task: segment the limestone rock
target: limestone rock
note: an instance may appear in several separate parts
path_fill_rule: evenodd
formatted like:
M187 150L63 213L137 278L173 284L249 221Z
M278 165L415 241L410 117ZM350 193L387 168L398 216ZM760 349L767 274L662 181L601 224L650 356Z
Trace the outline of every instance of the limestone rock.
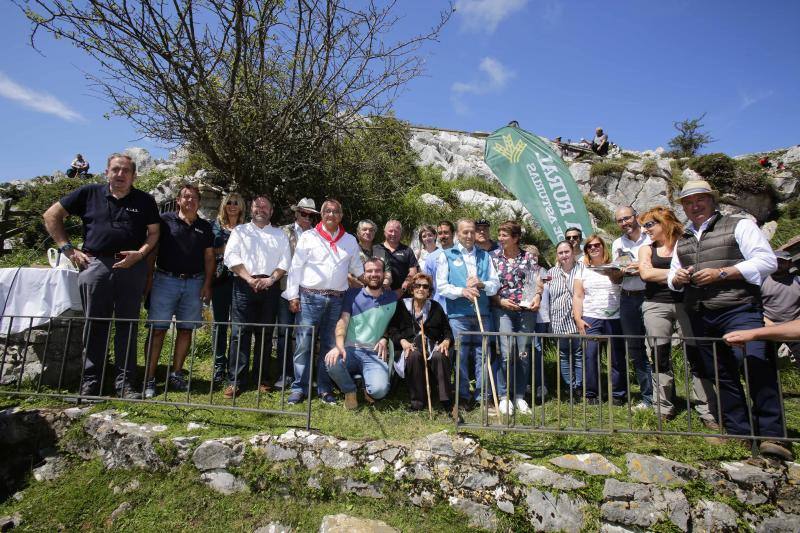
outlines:
M504 217L515 218L520 215L524 218L530 219L530 215L528 212L518 200L512 200L497 198L476 190L469 189L455 192L460 204L475 206L487 213L495 213Z
M238 492L248 492L249 490L246 483L232 474L224 470L209 470L201 474L201 480L205 483L212 489L222 494L232 494Z
M532 488L528 490L524 501L527 508L527 515L535 531L555 531L578 532L584 527L586 502L581 498L572 498L563 493L556 495L549 492L543 492Z
M683 493L678 490L663 490L651 485L623 482L608 477L605 481L603 494L604 502L601 507L602 518L608 521L630 526L650 527L662 519L667 519L683 531L687 531L688 527L690 511L689 504Z
M758 223L763 223L775 211L775 200L769 192L753 193L746 191L736 191L736 194L728 194L722 195L720 200L738 207L742 209L755 218Z
M773 516L766 518L755 527L757 533L795 533L800 530L800 515L778 512Z
M781 161L785 164L795 163L800 162L800 145L797 145L790 148L786 151L781 158Z
M235 466L240 464L244 457L245 446L241 439L236 438L234 439L216 439L203 442L194 452L192 456L192 460L196 468L202 472L210 470L225 469L231 466Z
M761 232L768 241L772 239L777 229L777 221L770 221L763 224L760 228Z
M126 155L130 156L136 164L136 174L142 174L151 170L154 165L153 159L149 152L145 149L140 147L128 147L122 152Z
M160 433L166 430L166 426L150 424L138 424L124 420L124 414L113 411L104 411L89 416L84 425L85 432L96 441L101 456L106 467L110 469L121 468L140 468L148 470L157 470L166 466L155 450L154 439Z
M171 439L173 444L177 449L177 459L181 462L188 460L191 454L192 449L195 443L199 440L199 436L179 436Z
M355 466L356 462L354 457L346 451L336 450L326 448L321 451L320 458L323 464L328 467L339 470L351 468Z
M705 180L699 173L689 168L685 168L682 173L682 177L685 181L696 180Z
M122 503L110 514L109 520L111 523L115 522L120 516L131 509L132 505L127 501Z
M581 190L585 194L589 193L591 178L591 165L588 163L574 163L569 166L570 172Z
M796 194L798 190L798 178L794 177L788 173L776 176L772 179L775 186L775 190L780 200L785 201L792 199Z
M715 533L732 532L737 531L737 516L735 511L725 503L706 500L699 500L693 510L692 519L693 531L697 533Z
M772 490L775 486L780 477L779 472L767 470L746 462L738 462L723 462L720 466L723 472L734 482L747 488L762 487L768 490Z
M0 517L0 531L4 532L9 531L21 525L22 523L22 518L20 513L15 513L12 515L8 515Z
M45 463L37 468L34 468L32 472L35 479L40 482L45 481L52 481L60 477L66 469L68 465L67 459L59 455L54 455L45 458Z
M324 516L319 529L319 533L395 533L398 531L382 521L355 517L344 514Z
M447 205L445 201L439 197L435 195L428 193L424 193L419 196L419 199L423 204L433 206L440 208L445 208Z
M496 531L498 524L497 518L493 511L488 506L465 499L451 496L449 499L449 505L469 516L469 525L483 530Z
M620 469L601 455L596 453L578 454L580 455L568 454L550 459L550 462L556 466L567 469L582 471L591 475L611 475L621 473Z
M633 453L628 453L625 455L628 474L632 479L645 483L654 483L671 486L682 485L688 481L697 477L698 473L697 469L685 464L670 460L660 456L650 456Z
M268 524L260 527L254 530L253 533L291 533L294 531L291 527L281 524L277 522L272 522Z
M545 467L526 463L519 463L514 466L512 472L519 478L522 483L529 485L540 485L550 487L559 490L573 490L582 488L586 486L584 482L570 476L557 473Z

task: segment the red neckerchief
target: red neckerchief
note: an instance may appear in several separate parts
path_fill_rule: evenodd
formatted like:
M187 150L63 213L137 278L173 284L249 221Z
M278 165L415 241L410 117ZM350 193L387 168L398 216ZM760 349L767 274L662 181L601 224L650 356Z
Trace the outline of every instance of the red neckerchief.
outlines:
M334 240L325 229L322 222L321 222L316 225L315 229L321 237L329 243L333 251L337 253L337 248L336 243L344 236L345 232L343 227L340 223L337 236Z

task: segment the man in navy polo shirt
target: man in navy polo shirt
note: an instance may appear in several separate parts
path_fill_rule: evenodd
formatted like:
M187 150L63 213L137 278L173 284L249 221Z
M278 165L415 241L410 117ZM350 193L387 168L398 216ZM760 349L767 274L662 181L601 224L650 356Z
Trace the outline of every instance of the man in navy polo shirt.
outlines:
M157 393L155 376L165 336L174 315L177 320L173 362L168 381L170 388L179 391L188 390L183 371L183 366L191 342L192 330L200 326L202 319L202 302L210 300L212 291L211 284L216 265L213 248L214 238L211 225L198 216L200 189L194 184L186 183L181 186L177 200L178 212L169 212L161 215L160 241L156 252L149 256L148 286L151 286L149 315L151 332L150 351L144 398L152 398Z
M52 205L43 215L45 226L61 252L81 269L78 279L85 316L89 318L110 319L138 319L147 273L145 257L155 246L159 237L160 218L155 200L148 194L132 187L137 173L135 162L127 155L116 153L108 157L106 173L108 184L91 184L81 187ZM121 322L116 323L114 342L115 364L115 388L120 397L134 399L141 397L132 385L136 371L137 322ZM87 320L84 338L86 352L81 395L94 396L101 394L101 378L105 359L109 320ZM81 216L84 240L82 250L75 249L69 241L64 226L64 219L70 215Z
M336 325L336 344L324 357L329 376L345 394L345 408L354 410L358 405L355 383L351 377L360 373L363 378L368 401L378 400L386 396L390 389L389 377L388 340L384 335L387 327L394 314L398 299L396 292L383 289L384 263L382 259L374 257L367 260L364 265L366 286L362 288L352 288L347 291L342 308L342 313Z

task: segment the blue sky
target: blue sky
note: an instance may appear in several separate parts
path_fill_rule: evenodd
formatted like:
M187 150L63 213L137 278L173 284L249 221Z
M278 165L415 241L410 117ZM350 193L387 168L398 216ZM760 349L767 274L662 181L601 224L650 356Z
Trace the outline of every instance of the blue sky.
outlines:
M622 0L602 3L579 0L457 0L458 9L438 43L426 47L427 75L411 82L395 104L396 116L414 123L455 129L493 131L515 118L522 127L540 135L577 139L592 135L594 127L603 125L613 141L625 148L641 150L664 146L674 134L672 122L706 113L705 127L717 140L706 151L721 151L734 155L800 144L800 1L668 1ZM146 147L155 157L164 157L169 147L141 137L125 119L103 117L112 109L94 94L81 72L95 70L92 62L66 43L43 37L39 42L42 55L28 45L28 22L10 1L0 5L0 113L2 117L0 181L44 174L67 167L76 152L83 152L95 170L101 170L107 153L133 145ZM431 25L444 0L399 0L397 34L412 32Z

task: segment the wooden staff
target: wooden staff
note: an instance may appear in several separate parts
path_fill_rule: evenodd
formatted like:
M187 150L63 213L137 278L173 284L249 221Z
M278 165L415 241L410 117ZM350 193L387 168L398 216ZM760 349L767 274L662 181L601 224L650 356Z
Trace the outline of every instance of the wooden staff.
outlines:
M479 327L482 334L482 353L486 355L487 366L494 404L496 411L496 416L500 417L500 413L497 394L495 384L491 363L491 354L487 349L485 333L477 297L473 301L478 319Z
M429 414L429 420L433 418L432 402L431 397L431 392L429 380L429 374L427 364L427 354L426 339L424 331L424 317L420 322L421 337L423 361L424 368L427 399Z

